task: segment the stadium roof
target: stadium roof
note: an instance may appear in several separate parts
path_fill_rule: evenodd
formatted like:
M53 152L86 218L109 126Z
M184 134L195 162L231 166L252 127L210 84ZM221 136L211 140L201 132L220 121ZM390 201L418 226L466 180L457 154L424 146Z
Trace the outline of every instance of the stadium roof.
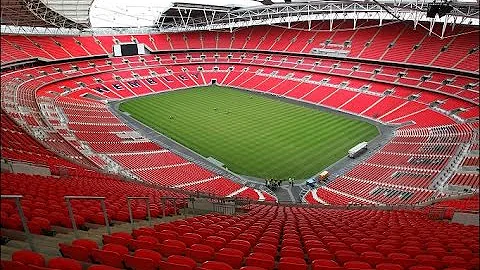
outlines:
M178 31L219 30L228 30L232 31L237 28L263 24L284 24L290 27L290 23L302 21L351 19L355 21L365 19L382 21L393 20L407 20L417 22L425 21L430 23L479 25L479 10L477 0L455 0L451 2L454 8L450 14L441 18L432 19L426 17L427 5L435 0L342 0L330 1L260 0L256 1L248 0L182 0L178 2L151 0L137 0L133 2L129 0L1 0L2 28L3 32L27 32L25 27L54 29L57 34L61 31L70 34L77 30L76 34L83 32L110 33L132 33L157 31L161 32ZM20 26L22 31L10 30ZM5 31L6 24L9 30ZM31 32L40 33L36 30Z
M287 24L290 28L290 23L304 21L349 19L358 20L363 19L378 20L380 25L386 20L407 20L416 22L424 21L460 24L471 24L478 25L479 8L477 3L463 2L452 2L453 10L447 15L442 18L428 18L426 12L430 1L425 0L421 1L398 0L388 1L360 1L350 0L340 1L317 1L282 3L277 4L271 3L267 5L263 4L247 7L232 7L179 3L175 3L160 15L156 22L157 27L165 31L187 31L223 29L230 29L255 25L268 24Z
M1 0L1 24L6 25L34 27L45 27L68 28L84 29L85 28L91 27L89 15L90 8L93 0L9 0Z

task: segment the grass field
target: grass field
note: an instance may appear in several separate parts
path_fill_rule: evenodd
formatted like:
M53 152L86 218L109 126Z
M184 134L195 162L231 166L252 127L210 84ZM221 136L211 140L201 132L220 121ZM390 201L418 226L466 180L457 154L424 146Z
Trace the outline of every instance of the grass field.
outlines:
M348 150L359 142L372 140L378 133L377 128L371 124L335 114L325 112L225 87L209 86L138 98L121 103L120 110L127 112L136 119L206 157L212 157L222 162L231 170L239 174L265 178L286 179L290 177L297 179L304 179L310 177L346 155Z

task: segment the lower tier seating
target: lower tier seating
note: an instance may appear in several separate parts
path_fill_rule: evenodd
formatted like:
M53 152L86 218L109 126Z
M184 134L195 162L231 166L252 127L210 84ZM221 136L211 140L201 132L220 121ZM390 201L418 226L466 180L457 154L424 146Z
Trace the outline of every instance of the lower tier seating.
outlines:
M12 261L2 261L2 267L9 270L11 265L33 264L42 267L65 269L81 269L74 265L82 263L90 266L90 269L111 269L107 266L123 269L183 269L187 270L200 269L284 270L363 269L428 269L441 270L445 269L470 270L479 269L479 254L478 227L431 220L422 211L400 210L388 211L374 210L317 209L277 206L255 206L248 213L235 216L221 215L213 213L135 229L132 233L124 232L117 232L110 235L103 235L103 246L86 239L77 239L70 243L59 243L59 248L65 258L69 260L54 258L47 261L42 255L26 251L18 251L13 254Z

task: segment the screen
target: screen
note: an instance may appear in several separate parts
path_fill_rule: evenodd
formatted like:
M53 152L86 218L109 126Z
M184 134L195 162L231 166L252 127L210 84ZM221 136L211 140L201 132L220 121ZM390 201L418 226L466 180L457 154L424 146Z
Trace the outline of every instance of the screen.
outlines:
M122 44L121 47L121 52L122 56L128 56L137 55L138 53L138 49L137 44Z

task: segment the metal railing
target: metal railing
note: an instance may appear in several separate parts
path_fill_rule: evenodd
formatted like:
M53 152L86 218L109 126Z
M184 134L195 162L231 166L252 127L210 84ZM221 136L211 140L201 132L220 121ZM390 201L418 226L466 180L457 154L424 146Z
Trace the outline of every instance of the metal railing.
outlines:
M151 218L150 203L150 198L148 197L127 197L127 204L130 221L132 230L133 231L135 227L134 222L134 220L131 207L131 201L134 200L144 200L146 204L146 208L147 216L148 223L151 228L152 224Z
M8 199L15 200L15 202L20 219L26 236L27 241L32 251L36 251L32 236L29 230L27 222L25 216L23 212L23 209L21 205L21 199L24 197L21 195L1 195L0 198L3 199Z
M71 220L75 238L79 238L78 231L78 230L74 216L73 211L70 200L99 200L100 202L103 214L105 221L106 231L110 236L111 232L108 217L105 204L105 197L82 196L81 196L64 196L64 197L66 201L69 214Z

